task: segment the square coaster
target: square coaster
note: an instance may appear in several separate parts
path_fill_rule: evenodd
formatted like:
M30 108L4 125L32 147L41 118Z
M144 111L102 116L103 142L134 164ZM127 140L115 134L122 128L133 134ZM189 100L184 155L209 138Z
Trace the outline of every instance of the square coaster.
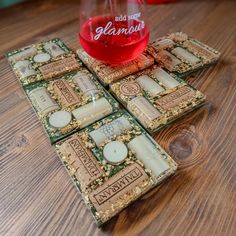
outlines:
M81 67L81 70L65 75L56 80L39 82L26 86L25 89L30 101L35 109L38 116L47 132L52 143L57 141L77 130L83 128L104 117L118 110L119 109L119 105L111 95L106 91L103 88L99 83L87 69Z
M155 59L160 65L169 71L175 73L179 76L183 77L199 69L214 63L217 62L220 56L220 53L214 49L202 43L197 40L190 37L186 34L181 32L177 32L168 35L164 37L158 39L149 45L147 50Z
M166 125L203 104L205 100L205 96L199 91L198 91L189 85L184 81L173 74L169 73L159 66L156 65L151 68L127 77L110 85L110 90L114 95L137 119L148 131L149 133L153 134Z
M77 54L80 59L89 69L92 73L94 73L103 85L106 86L113 82L118 80L124 77L149 67L154 64L154 59L149 55L145 53L141 54L137 59L127 63L117 66L113 66L107 65L91 57L81 48L77 50Z
M76 55L59 39L57 38L51 40L35 44L19 49L13 51L6 54L9 61L15 73L19 80L23 85L27 85L35 82L44 80L48 80L79 69L81 67L81 63L76 59Z
M61 141L55 145L59 156L62 162L67 169L73 181L80 191L83 198L87 206L97 223L101 225L115 215L149 190L157 185L176 171L177 165L173 160L144 130L135 120L131 115L124 111L116 113L105 118Z

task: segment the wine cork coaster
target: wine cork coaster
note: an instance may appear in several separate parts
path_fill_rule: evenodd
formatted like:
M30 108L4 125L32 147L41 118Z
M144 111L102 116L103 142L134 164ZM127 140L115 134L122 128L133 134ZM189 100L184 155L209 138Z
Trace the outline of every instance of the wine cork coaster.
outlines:
M124 161L128 154L128 150L126 146L126 145L119 141L112 141L104 146L103 153L104 157L108 163L116 165L121 163Z
M143 129L127 111L120 111L103 119L72 135L55 144L59 156L72 179L78 188L87 206L93 215L97 223L101 225L117 214L131 203L164 180L176 171L177 165L172 159ZM96 144L104 143L104 139L107 143L103 146L98 146L94 145L94 140ZM112 136L112 140L106 139ZM119 133L119 135L112 135Z
M178 118L190 112L204 104L205 99L205 95L188 84L176 75L172 73L160 66L155 65L150 68L124 78L110 85L110 89L113 94L136 118L151 134L154 134L163 127ZM136 82L141 88L143 92L139 93L136 86ZM132 96L123 96L125 95L134 95Z
M54 127L57 128L63 128L67 126L71 121L72 118L71 113L70 113L66 111L56 111L58 112L54 112L49 118L49 124Z
M182 77L186 77L189 74L195 71L211 64L217 62L220 56L220 52L219 52L205 44L197 40L190 37L186 34L182 32L177 32L168 35L164 37L160 38L149 44L147 50L155 59L155 61L169 71L174 73Z
M79 69L82 67L82 63L77 59L75 54L64 44L62 40L57 38L38 43L22 48L7 53L8 60L12 67L16 75L24 87L30 84L34 84L35 82L48 80L50 79L54 79L55 77L67 74Z
M48 134L52 143L54 143L77 131L115 112L119 109L119 105L111 95L106 91L104 89L87 69L81 68L80 70L60 77L52 81L43 81L25 86L26 92L31 102L37 113L39 118ZM83 80L78 81L83 75ZM97 96L94 96L95 92ZM79 82L83 81L83 83Z

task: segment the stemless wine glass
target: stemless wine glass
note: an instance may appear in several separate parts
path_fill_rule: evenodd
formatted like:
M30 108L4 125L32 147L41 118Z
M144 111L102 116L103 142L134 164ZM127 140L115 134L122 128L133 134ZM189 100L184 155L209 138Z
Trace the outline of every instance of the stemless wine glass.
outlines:
M118 64L130 61L138 57L146 47L149 40L149 31L145 21L144 12L145 7L144 0L95 0L91 1L87 0L81 0L80 27L79 37L81 45L90 56L96 59L109 64Z

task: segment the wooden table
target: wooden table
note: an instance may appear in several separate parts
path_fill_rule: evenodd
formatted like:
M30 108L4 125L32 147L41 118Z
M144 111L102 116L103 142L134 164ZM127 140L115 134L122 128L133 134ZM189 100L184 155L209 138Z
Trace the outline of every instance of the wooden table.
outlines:
M235 194L236 130L235 114L236 96L236 65L235 35L236 29L236 1L210 0L201 1L187 0L168 5L148 7L148 13L152 35L152 39L173 31L181 30L201 40L222 52L221 61L216 65L197 74L195 78L188 78L189 82L208 96L206 105L159 132L156 139L173 157L180 164L177 174L159 187L154 189L99 229L97 227L57 156L15 76L7 62L4 52L42 40L46 38L60 37L73 49L79 47L76 34L79 29L78 20L79 6L78 1L44 0L28 2L0 11L0 78L1 82L0 91L0 235L123 235L127 236L138 235L153 236L168 235L214 235L225 236L235 235L236 230L235 213Z

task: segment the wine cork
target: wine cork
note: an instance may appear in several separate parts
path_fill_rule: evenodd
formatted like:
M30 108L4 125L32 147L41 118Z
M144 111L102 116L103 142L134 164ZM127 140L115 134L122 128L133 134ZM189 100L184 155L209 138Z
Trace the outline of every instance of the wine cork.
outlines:
M89 149L85 147L85 145L82 141L77 135L73 135L59 146L58 148L60 152L66 159L71 171L70 173L74 175L79 181L81 186L82 191L83 190L90 184L97 179L101 177L104 173L104 172L95 157Z
M211 49L205 45L203 45L199 42L194 40L186 40L183 44L184 47L188 49L188 50L196 55L201 57L204 61L211 62L218 60L219 57L219 53L217 52L213 52L213 49Z
M53 100L47 91L45 87L39 87L29 92L28 94L31 101L35 107L39 114L44 115L48 114L48 113L60 108L57 103Z
M145 97L139 96L141 97L136 97L129 101L127 107L130 112L134 114L145 127L148 127L152 121L159 117L161 114Z
M180 47L175 47L177 48L174 48L171 52L179 58L190 63L191 64L196 64L202 61L197 57L195 56L191 53L184 49Z
M150 94L150 95L155 97L156 96L161 92L165 91L164 90L160 85L153 80L153 79L146 75L141 75L143 76L139 76L136 80L144 90Z
M106 140L110 140L114 135L118 135L122 134L123 131L132 129L132 126L126 117L122 116L114 120L110 123L106 124L102 126L98 129L91 132L89 134L95 142L97 146L100 146Z
M63 107L69 107L73 105L79 104L81 101L80 97L78 95L65 79L61 79L53 82L52 85L54 92L57 96L61 103Z
M15 62L24 60L35 55L36 53L37 55L37 51L36 48L32 47L25 49L24 50L13 55L9 57L9 60Z
M137 187L141 185L145 182L149 181L149 177L145 172L139 165L135 163L128 166L119 172L115 175L111 177L101 186L100 186L95 190L89 194L89 198L91 202L97 211L105 211L109 210L114 213L115 213L112 207L121 197L127 194L132 195L134 200L140 193L134 191L135 187ZM123 208L123 206L120 206L119 209ZM124 207L126 203L128 202L124 202Z
M100 81L102 81L104 85L107 85L111 83L124 77L144 69L154 64L154 60L152 57L145 55L147 54L142 54L136 59L130 62L117 66L110 66L106 64L104 64L99 61L94 59L87 54L83 49L80 49L76 51L78 56L84 63L88 68L96 73Z
M128 148L134 152L136 157L144 164L146 168L151 170L154 175L158 177L166 171L170 169L170 167L168 163L165 159L163 159L162 155L159 151L154 145L146 136L142 134L136 137L128 143Z
M134 73L144 69L154 64L154 59L146 56L147 55L141 54L138 58L126 64L115 67L103 66L103 70L98 70L97 72L99 76L99 78L105 80L103 81L108 84L110 83L117 80Z
M101 98L92 102L80 107L72 111L73 116L80 122L80 127L82 128L102 118L111 113L112 113L112 107L111 105L107 100L105 97Z
M49 63L40 67L39 68L39 69L43 76L45 80L53 78L53 77L61 75L75 70L80 68L80 66L74 56L69 56L71 57L67 57L54 62Z
M175 87L181 84L175 79L171 76L165 71L161 68L156 68L158 69L153 70L153 74L157 80L161 82L167 89L170 89Z
M33 68L31 62L29 60L26 60L22 61L18 61L14 66L14 67L18 72L21 78L25 78L36 74L36 72Z
M171 48L175 45L174 41L170 39L166 38L164 38L159 40L155 42L154 41L153 47L154 45L155 49L160 50Z
M156 59L162 63L165 67L167 69L170 71L174 71L176 67L182 63L179 59L172 54L170 53L166 50L163 50L159 51L156 55L157 58Z
M89 76L89 75L83 72L78 72L77 74L73 76L73 81L77 84L79 88L83 93L84 95L89 96L93 96L97 94L99 90L98 90L96 85L95 84Z
M46 42L44 45L44 49L54 58L61 55L65 54L65 52L60 46L53 42Z
M185 86L178 89L178 90L164 96L159 99L158 99L154 102L163 109L165 110L175 108L173 107L179 106L181 102L185 102L192 98L193 98L196 93L192 88Z

